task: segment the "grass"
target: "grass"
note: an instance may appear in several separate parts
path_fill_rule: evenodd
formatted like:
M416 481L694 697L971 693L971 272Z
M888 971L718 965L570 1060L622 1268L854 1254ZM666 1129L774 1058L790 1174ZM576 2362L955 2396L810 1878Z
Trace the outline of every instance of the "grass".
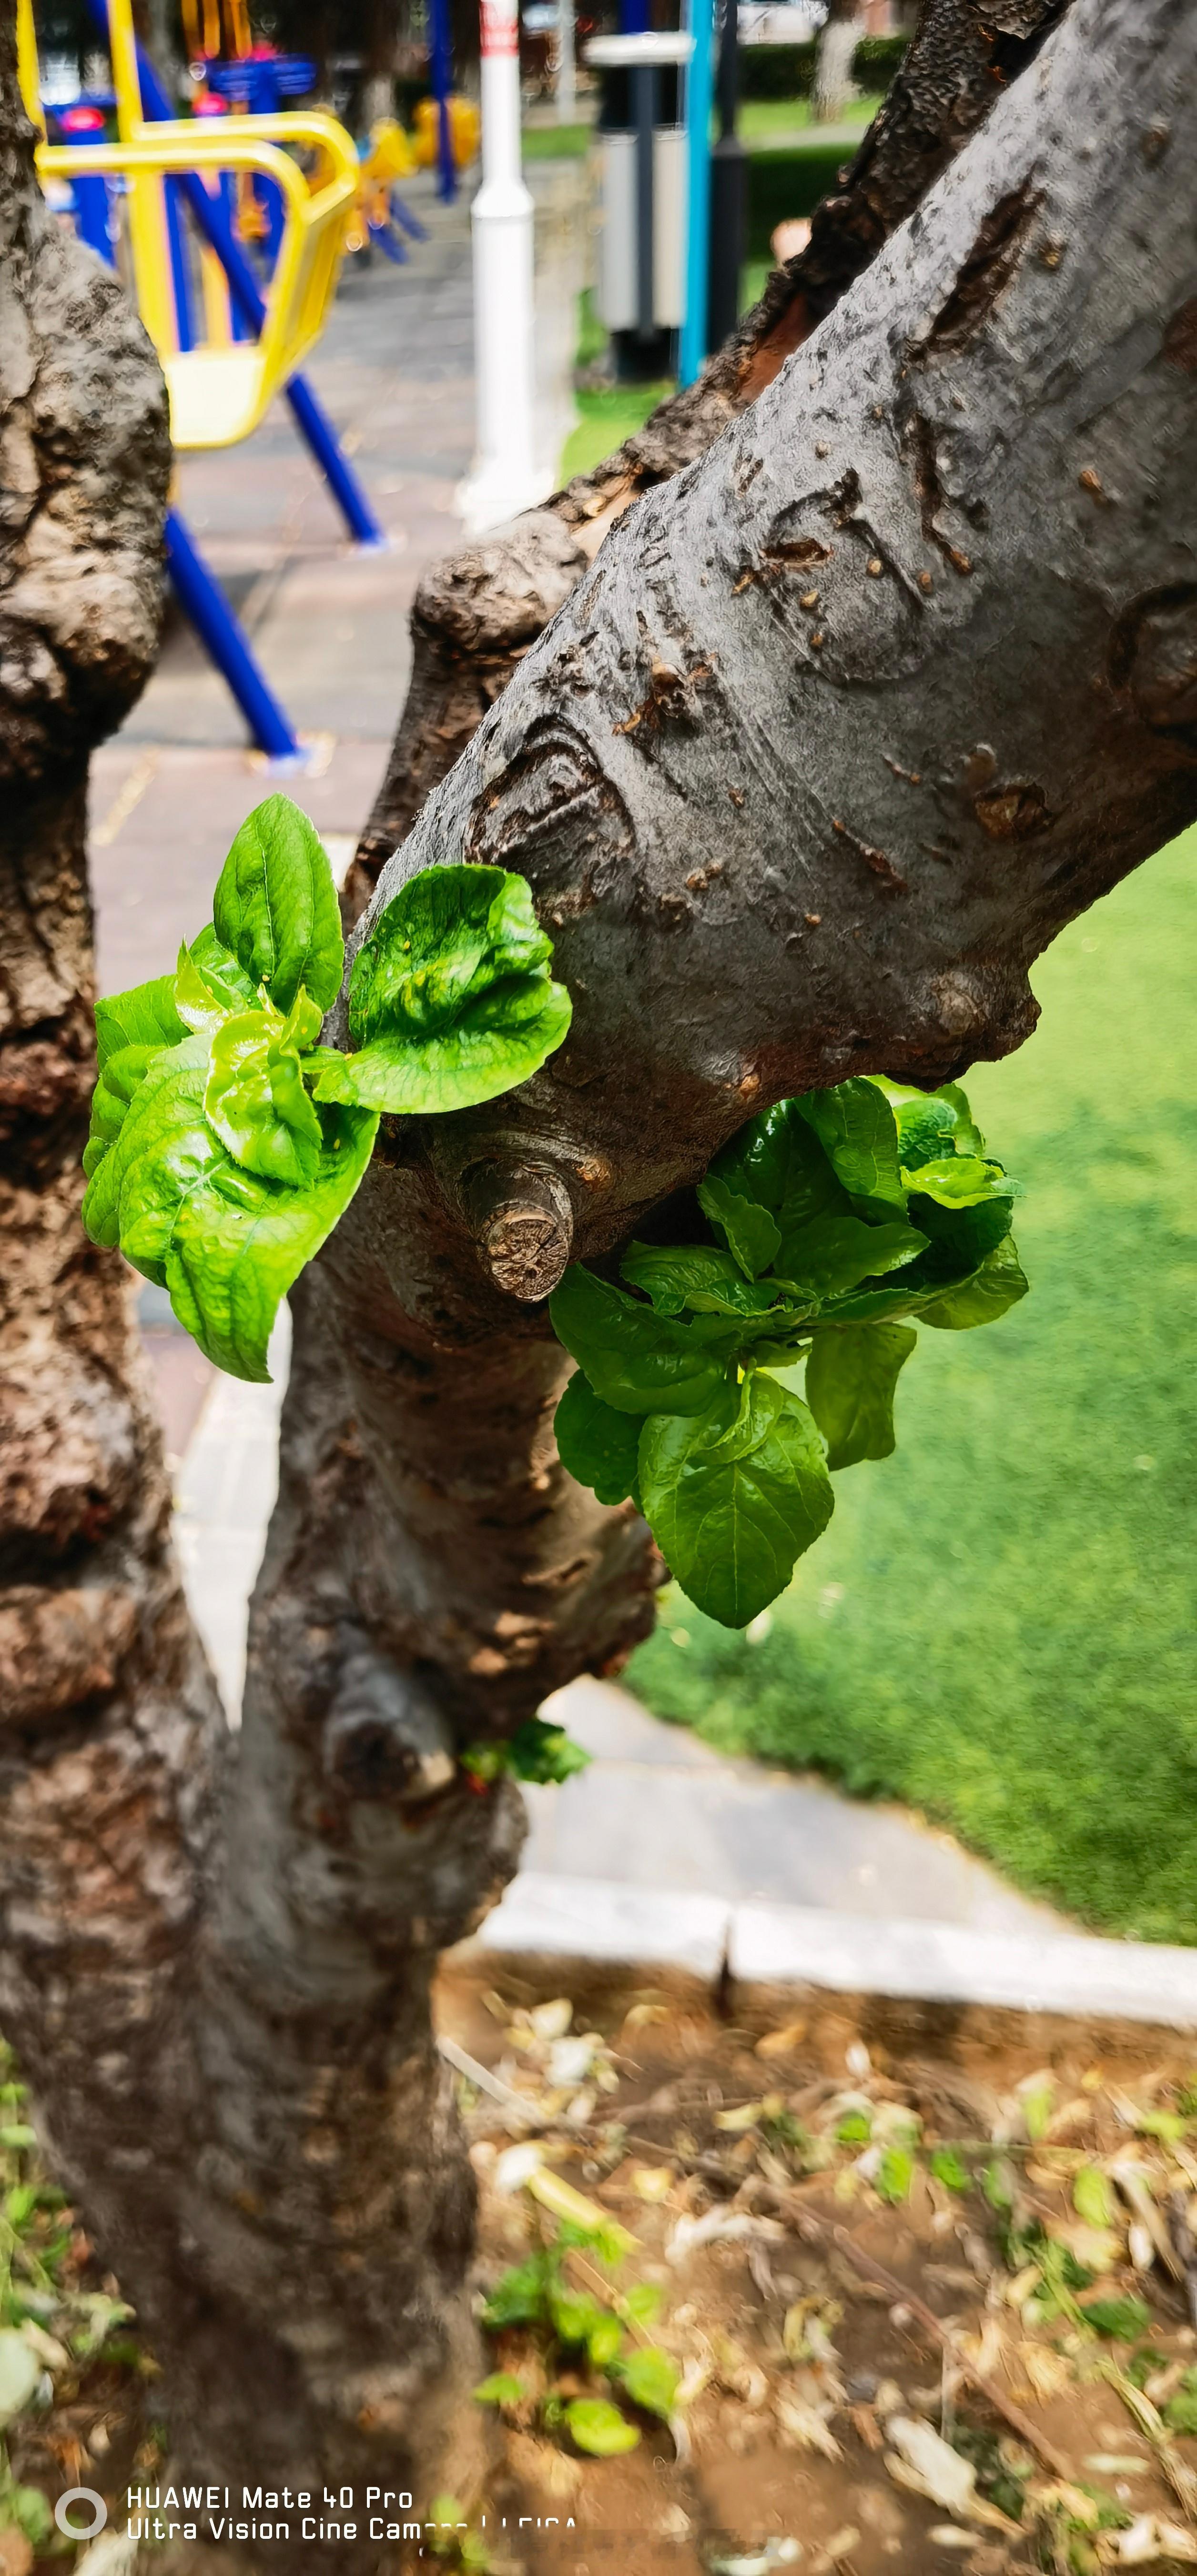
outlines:
M562 484L602 462L639 428L673 389L668 381L649 384L618 384L596 391L579 390L574 397L580 417L563 450L559 470Z
M593 141L593 125L589 121L560 125L524 125L522 132L522 157L525 162L584 157Z
M748 149L763 145L769 146L809 136L812 143L821 142L829 130L815 121L810 99L748 99L741 102L738 117L738 132ZM862 131L872 120L882 102L880 96L867 95L851 102L833 132L844 126Z
M1196 830L1155 858L1066 933L1032 972L1044 1017L1028 1046L1003 1065L976 1068L967 1089L994 1148L1027 1185L1016 1233L1033 1293L996 1327L972 1334L922 1332L898 1394L898 1454L836 1478L836 1516L755 1644L715 1628L675 1594L629 1672L634 1689L663 1716L694 1724L710 1742L792 1766L818 1765L858 1794L897 1794L951 1827L1021 1884L1105 1931L1148 1939L1197 1942L1197 1622L1194 1617L1193 1510L1197 1445L1197 1211L1190 963Z

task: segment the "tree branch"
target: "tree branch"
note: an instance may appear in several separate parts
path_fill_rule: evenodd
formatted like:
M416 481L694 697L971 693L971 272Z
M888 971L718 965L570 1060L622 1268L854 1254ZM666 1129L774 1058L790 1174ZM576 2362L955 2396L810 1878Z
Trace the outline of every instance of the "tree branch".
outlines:
M914 36L886 99L842 177L842 188L815 211L808 247L771 274L762 298L692 386L674 393L611 458L570 483L550 504L435 565L421 582L412 615L413 675L383 784L362 836L346 889L351 918L364 909L386 856L409 831L426 797L459 756L521 657L586 569L608 529L639 492L693 463L769 383L906 218L1034 53L1069 0L1007 0L996 12L974 0L923 0Z

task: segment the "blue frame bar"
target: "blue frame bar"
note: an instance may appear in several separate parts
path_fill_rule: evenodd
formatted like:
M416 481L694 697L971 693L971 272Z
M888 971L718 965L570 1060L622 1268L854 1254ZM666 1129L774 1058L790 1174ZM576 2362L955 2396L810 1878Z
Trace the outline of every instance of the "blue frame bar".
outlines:
M433 93L438 107L438 193L445 203L453 202L457 192L457 180L452 148L451 124L448 104L451 84L451 41L448 0L427 0L430 38L430 70Z
M685 312L679 342L679 380L684 387L697 381L706 353L709 274L710 217L710 128L713 100L713 0L690 0L689 25L693 46L686 82L686 117L688 136L688 172Z
M243 631L220 586L198 552L179 513L172 506L165 515L165 547L169 573L185 611L244 714L256 744L273 760L302 765L305 756L283 711L254 660Z

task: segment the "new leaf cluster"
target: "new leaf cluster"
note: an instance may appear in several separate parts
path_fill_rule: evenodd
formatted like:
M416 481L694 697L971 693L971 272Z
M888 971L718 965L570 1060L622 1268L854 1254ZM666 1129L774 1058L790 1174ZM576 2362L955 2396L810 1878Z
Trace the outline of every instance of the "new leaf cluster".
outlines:
M548 2370L566 2376L566 2386L551 2385L538 2402L539 2423L547 2433L567 2431L578 2451L605 2458L637 2447L640 2429L611 2399L592 2394L573 2394L581 2370L603 2375L616 2393L642 2411L669 2422L679 2403L679 2373L670 2355L647 2340L646 2330L658 2313L662 2294L654 2283L634 2283L623 2293L613 2291L609 2304L565 2277L569 2253L580 2248L611 2268L617 2266L632 2241L616 2224L592 2226L562 2218L555 2241L540 2246L525 2262L505 2272L482 2310L482 2324L493 2336L519 2331L535 2339ZM517 2373L501 2367L474 2389L475 2399L503 2410L527 2409L535 2401Z
M954 1084L929 1094L871 1077L784 1101L749 1123L719 1155L696 1195L707 1238L680 1246L635 1242L620 1263L626 1287L575 1264L550 1301L555 1332L579 1365L558 1405L555 1434L565 1468L609 1505L631 1497L643 1513L676 1580L700 1609L727 1627L744 1627L778 1595L833 1513L831 1472L893 1451L895 1382L917 1339L909 1318L946 1330L992 1322L1027 1292L1010 1233L1016 1185L986 1152L963 1091ZM805 1364L805 1401L790 1379Z
M526 1080L567 1034L570 998L550 977L551 943L538 926L525 880L492 867L449 865L415 875L380 915L354 958L347 1002L352 1054L318 1044L324 1016L342 987L344 952L336 892L326 853L312 824L286 797L273 796L238 831L215 890L212 923L181 948L175 972L96 1005L99 1074L85 1156L84 1226L97 1245L118 1246L135 1269L169 1291L175 1314L210 1359L234 1376L265 1381L267 1345L279 1302L345 1211L366 1171L381 1113L432 1114L485 1101Z

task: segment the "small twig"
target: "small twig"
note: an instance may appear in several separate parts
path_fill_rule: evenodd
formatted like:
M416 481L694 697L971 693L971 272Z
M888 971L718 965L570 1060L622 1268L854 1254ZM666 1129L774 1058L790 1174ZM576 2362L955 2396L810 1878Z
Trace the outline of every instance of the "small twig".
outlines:
M1169 2233L1184 2283L1191 2325L1197 2329L1197 2249L1189 2223L1186 2200L1182 2193L1175 2191L1170 2195L1168 2206Z
M885 2292L894 2304L905 2307L958 2370L962 2378L982 2394L1016 2434L1065 2483L1075 2483L1073 2467L1019 2406L1007 2397L994 2381L967 2358L956 2336L895 2274L861 2250L843 2227L827 2225L805 2209L801 2212L800 2233L834 2247L861 2277Z
M442 2035L436 2041L437 2050L446 2062L478 2088L506 2107L518 2110L523 2118L532 2125L545 2126L553 2125L527 2098L490 2071L449 2037Z

